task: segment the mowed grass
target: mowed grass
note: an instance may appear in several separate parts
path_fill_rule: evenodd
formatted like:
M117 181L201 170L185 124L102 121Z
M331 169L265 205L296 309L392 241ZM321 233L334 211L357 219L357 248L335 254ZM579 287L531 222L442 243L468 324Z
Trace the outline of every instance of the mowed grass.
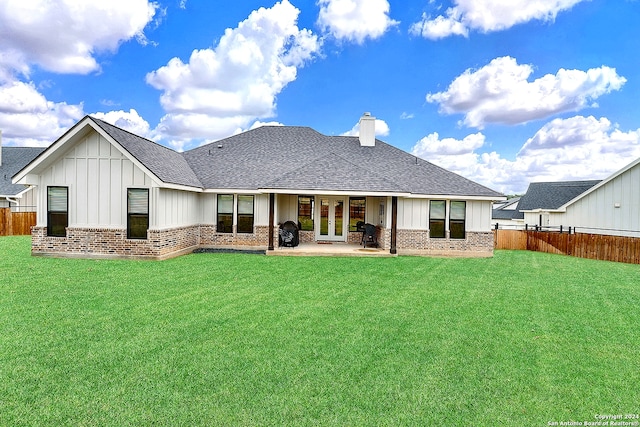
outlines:
M29 237L0 237L0 425L146 426L313 425L472 425L477 426L516 425L541 426L553 421L595 421L595 414L640 413L640 266L520 251L498 251L492 259L272 257L236 254L194 254L160 262L31 258Z

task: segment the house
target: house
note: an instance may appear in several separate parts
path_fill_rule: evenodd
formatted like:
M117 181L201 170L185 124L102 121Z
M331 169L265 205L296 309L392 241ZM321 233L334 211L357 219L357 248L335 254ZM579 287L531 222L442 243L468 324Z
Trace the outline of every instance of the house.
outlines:
M602 181L582 181L571 183L551 183L543 184L532 193L532 198L542 197L542 193L555 194L556 201L552 204L544 205L535 204L527 200L531 187L521 201L520 208L524 223L566 229L570 227L575 231L585 233L635 237L640 237L640 159L637 159Z
M555 211L568 202L581 195L600 182L599 180L589 180L585 181L542 182L531 183L528 188L525 194L518 203L518 208L512 218L527 227L548 227L552 226L549 217L551 211ZM567 228L570 224L564 224Z
M0 132L0 209L5 208L10 208L15 211L25 212L35 210L36 202L34 198L35 193L32 187L12 183L12 176L24 167L35 158L44 151L44 148L26 147L1 147L1 134Z
M300 245L321 242L360 243L362 233L358 223L376 224L379 246L392 254L491 256L493 252L493 234L491 228L491 203L505 198L502 194L418 158L375 138L375 118L366 113L360 120L360 137L326 136L308 127L288 126L264 126L182 153L177 152L90 116L84 117L14 177L14 182L35 187L38 200L37 224L32 233L32 253L36 255L99 257L142 257L159 259L182 254L197 248L241 248L265 250L270 253L278 249L278 226L290 220L298 225Z
M507 227L510 226L519 226L520 224L513 218L518 210L518 205L521 197L513 197L503 201L494 202L492 208L492 223L502 225Z

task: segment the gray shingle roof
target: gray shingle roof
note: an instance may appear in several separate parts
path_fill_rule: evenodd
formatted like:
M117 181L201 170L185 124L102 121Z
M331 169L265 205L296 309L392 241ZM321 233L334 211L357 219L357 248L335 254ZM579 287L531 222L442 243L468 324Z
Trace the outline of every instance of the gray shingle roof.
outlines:
M500 206L492 209L492 219L498 219L509 220L513 218L517 211L517 207L520 199L520 197L515 197L503 202L500 202Z
M178 153L168 148L95 118L90 119L161 180L166 183L209 189L237 189L256 190L260 189L350 191L394 192L434 195L502 197L499 193L378 140L375 147L362 147L357 137L323 135L308 127L288 126L265 126L205 145L183 153Z
M325 136L308 127L286 126L265 126L185 152L183 155L205 188L226 189L245 189L272 188L296 190L310 186L322 190L346 190L410 192L416 194L501 197L499 193L378 140L375 147L361 147L357 137L335 136Z
M116 141L135 158L148 168L149 170L165 183L175 184L201 188L202 185L197 177L182 155L168 148L112 125L94 117L89 117L93 121Z
M5 196L14 196L25 190L25 186L20 184L11 184L12 177L45 150L45 148L35 147L1 147L2 151L0 169L0 195Z
M524 218L523 210L546 209L556 209L588 190L600 182L600 180L590 180L586 181L545 182L531 183L525 195L520 199L517 212L512 218L520 219Z
M331 153L323 157L314 160L278 177L265 185L266 188L275 189L289 189L293 188L315 190L324 190L329 189L341 191L368 191L391 192L398 191L397 184L369 170L350 162L334 153Z

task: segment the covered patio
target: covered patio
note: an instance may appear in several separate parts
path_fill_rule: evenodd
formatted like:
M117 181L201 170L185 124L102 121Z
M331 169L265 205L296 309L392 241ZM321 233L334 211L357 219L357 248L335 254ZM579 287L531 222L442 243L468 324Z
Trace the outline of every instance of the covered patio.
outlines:
M278 247L273 250L266 251L266 254L272 256L345 256L368 257L393 257L397 255L391 253L387 250L376 247L364 247L360 244L356 244L343 242L321 242L315 242L301 243L297 246L293 247Z

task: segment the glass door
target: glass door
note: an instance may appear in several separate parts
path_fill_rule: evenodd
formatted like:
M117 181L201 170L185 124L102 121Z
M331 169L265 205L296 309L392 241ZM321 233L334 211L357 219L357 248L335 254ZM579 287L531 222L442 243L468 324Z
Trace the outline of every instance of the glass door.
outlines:
M320 222L318 230L316 230L316 234L317 240L338 241L346 241L345 236L346 237L344 216L345 198L343 197L320 197L318 205Z

